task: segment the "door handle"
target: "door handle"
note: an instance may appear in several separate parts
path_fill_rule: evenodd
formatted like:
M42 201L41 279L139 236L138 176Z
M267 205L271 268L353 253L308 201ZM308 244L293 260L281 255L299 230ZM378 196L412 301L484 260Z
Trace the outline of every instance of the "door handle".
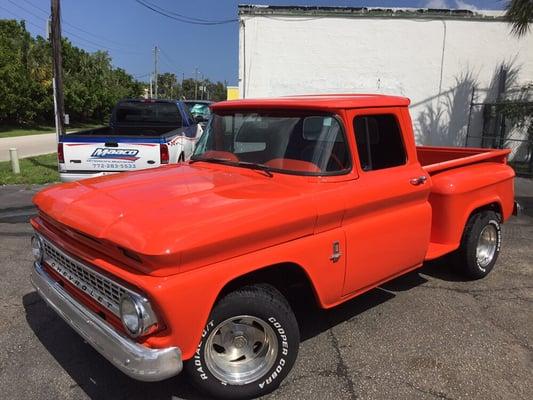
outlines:
M417 186L423 184L427 181L427 176L423 175L415 178L412 178L410 181L411 184Z

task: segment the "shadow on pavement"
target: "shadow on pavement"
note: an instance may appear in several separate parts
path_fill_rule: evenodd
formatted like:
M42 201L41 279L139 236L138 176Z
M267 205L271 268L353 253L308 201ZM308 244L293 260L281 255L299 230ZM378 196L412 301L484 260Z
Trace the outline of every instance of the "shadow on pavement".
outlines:
M175 396L190 400L202 400L207 398L195 390L188 382L185 374L160 382L149 383L136 381L128 377L117 369L88 344L44 303L35 291L23 296L23 304L25 309L27 322L39 340L58 363L70 376L83 391L92 399L171 399Z
M25 223L29 221L31 217L35 216L37 213L35 206L31 205L26 206L16 207L0 208L0 223L7 223L12 224Z

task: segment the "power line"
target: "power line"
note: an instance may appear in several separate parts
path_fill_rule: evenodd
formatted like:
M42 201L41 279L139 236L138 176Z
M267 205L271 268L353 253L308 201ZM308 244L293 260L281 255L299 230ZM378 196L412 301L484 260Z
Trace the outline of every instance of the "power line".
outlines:
M181 68L176 67L178 66L177 65L167 53L160 47L159 46L159 50L166 60L167 63L169 63L169 66L177 70Z
M38 25L37 24L18 15L10 10L7 9L1 6L0 5L0 9L1 9L12 15L16 18L21 20L22 21L31 25L38 29L43 29L43 27Z
M89 31L83 29L67 21L62 17L61 18L61 22L66 25L74 29L84 33L93 37L100 40L104 40L109 42L110 43L120 46L127 46L123 43L120 43L101 36L95 34ZM45 14L47 18L49 17L50 13L44 9L38 6L27 0L23 0L25 3L40 11Z
M109 51L113 51L126 53L133 54L144 54L139 52L134 52L127 50L123 50L121 49L108 47L102 44L83 37L80 35L65 29L62 30L67 33L71 36L78 38L78 40L84 41L97 48L101 48ZM25 12L43 22L47 23L48 19L36 14L29 10L23 7L11 0L8 0L8 2ZM15 15L14 13L11 14Z
M145 0L143 0L144 3L149 4L149 5L162 11L180 18L198 22L211 23L220 23L232 22L236 19L231 18L219 20L212 20L204 19L193 17L188 16L163 8Z
M145 7L151 10L168 18L181 22L189 24L198 25L219 25L237 22L239 21L236 18L224 20L203 20L198 18L185 16L144 1L136 0L136 2Z

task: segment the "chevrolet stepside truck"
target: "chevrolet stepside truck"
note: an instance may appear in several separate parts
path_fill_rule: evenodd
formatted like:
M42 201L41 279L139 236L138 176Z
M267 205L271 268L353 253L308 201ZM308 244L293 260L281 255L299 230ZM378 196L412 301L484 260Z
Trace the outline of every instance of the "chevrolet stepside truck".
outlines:
M163 164L175 163L189 159L192 154L195 143L201 135L202 129L183 102L170 100L136 99L118 101L112 112L109 126L81 131L60 136L58 144L58 162L61 181L67 182L119 172L158 167Z
M273 391L291 370L299 349L299 328L288 298L309 289L320 308L331 308L421 265L426 261L447 255L465 276L474 279L485 277L495 265L501 247L501 225L514 213L514 172L507 164L508 150L460 148L416 147L406 98L378 95L316 95L254 100L246 99L212 104L212 116L189 162L56 185L39 192L33 199L39 213L33 220L32 249L35 261L30 278L39 294L73 329L121 371L140 381L160 381L186 370L198 388L218 398L251 398Z

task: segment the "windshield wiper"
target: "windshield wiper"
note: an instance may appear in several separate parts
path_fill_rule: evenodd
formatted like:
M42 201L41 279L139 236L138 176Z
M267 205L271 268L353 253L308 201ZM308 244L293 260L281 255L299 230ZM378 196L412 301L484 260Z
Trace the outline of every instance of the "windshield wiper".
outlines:
M200 161L227 164L233 164L234 162L228 159L212 157L195 157L197 158L192 158L189 160L189 164L192 164Z
M242 161L235 162L235 165L242 166L251 169L263 171L263 172L270 177L274 176L273 175L269 166L262 164L250 162L243 161Z
M263 171L267 176L272 177L273 175L269 166L262 164L244 161L235 161L227 159L222 158L210 157L198 157L196 158L191 158L188 164L193 164L193 163L201 161L217 163L233 166L239 166L255 170Z

